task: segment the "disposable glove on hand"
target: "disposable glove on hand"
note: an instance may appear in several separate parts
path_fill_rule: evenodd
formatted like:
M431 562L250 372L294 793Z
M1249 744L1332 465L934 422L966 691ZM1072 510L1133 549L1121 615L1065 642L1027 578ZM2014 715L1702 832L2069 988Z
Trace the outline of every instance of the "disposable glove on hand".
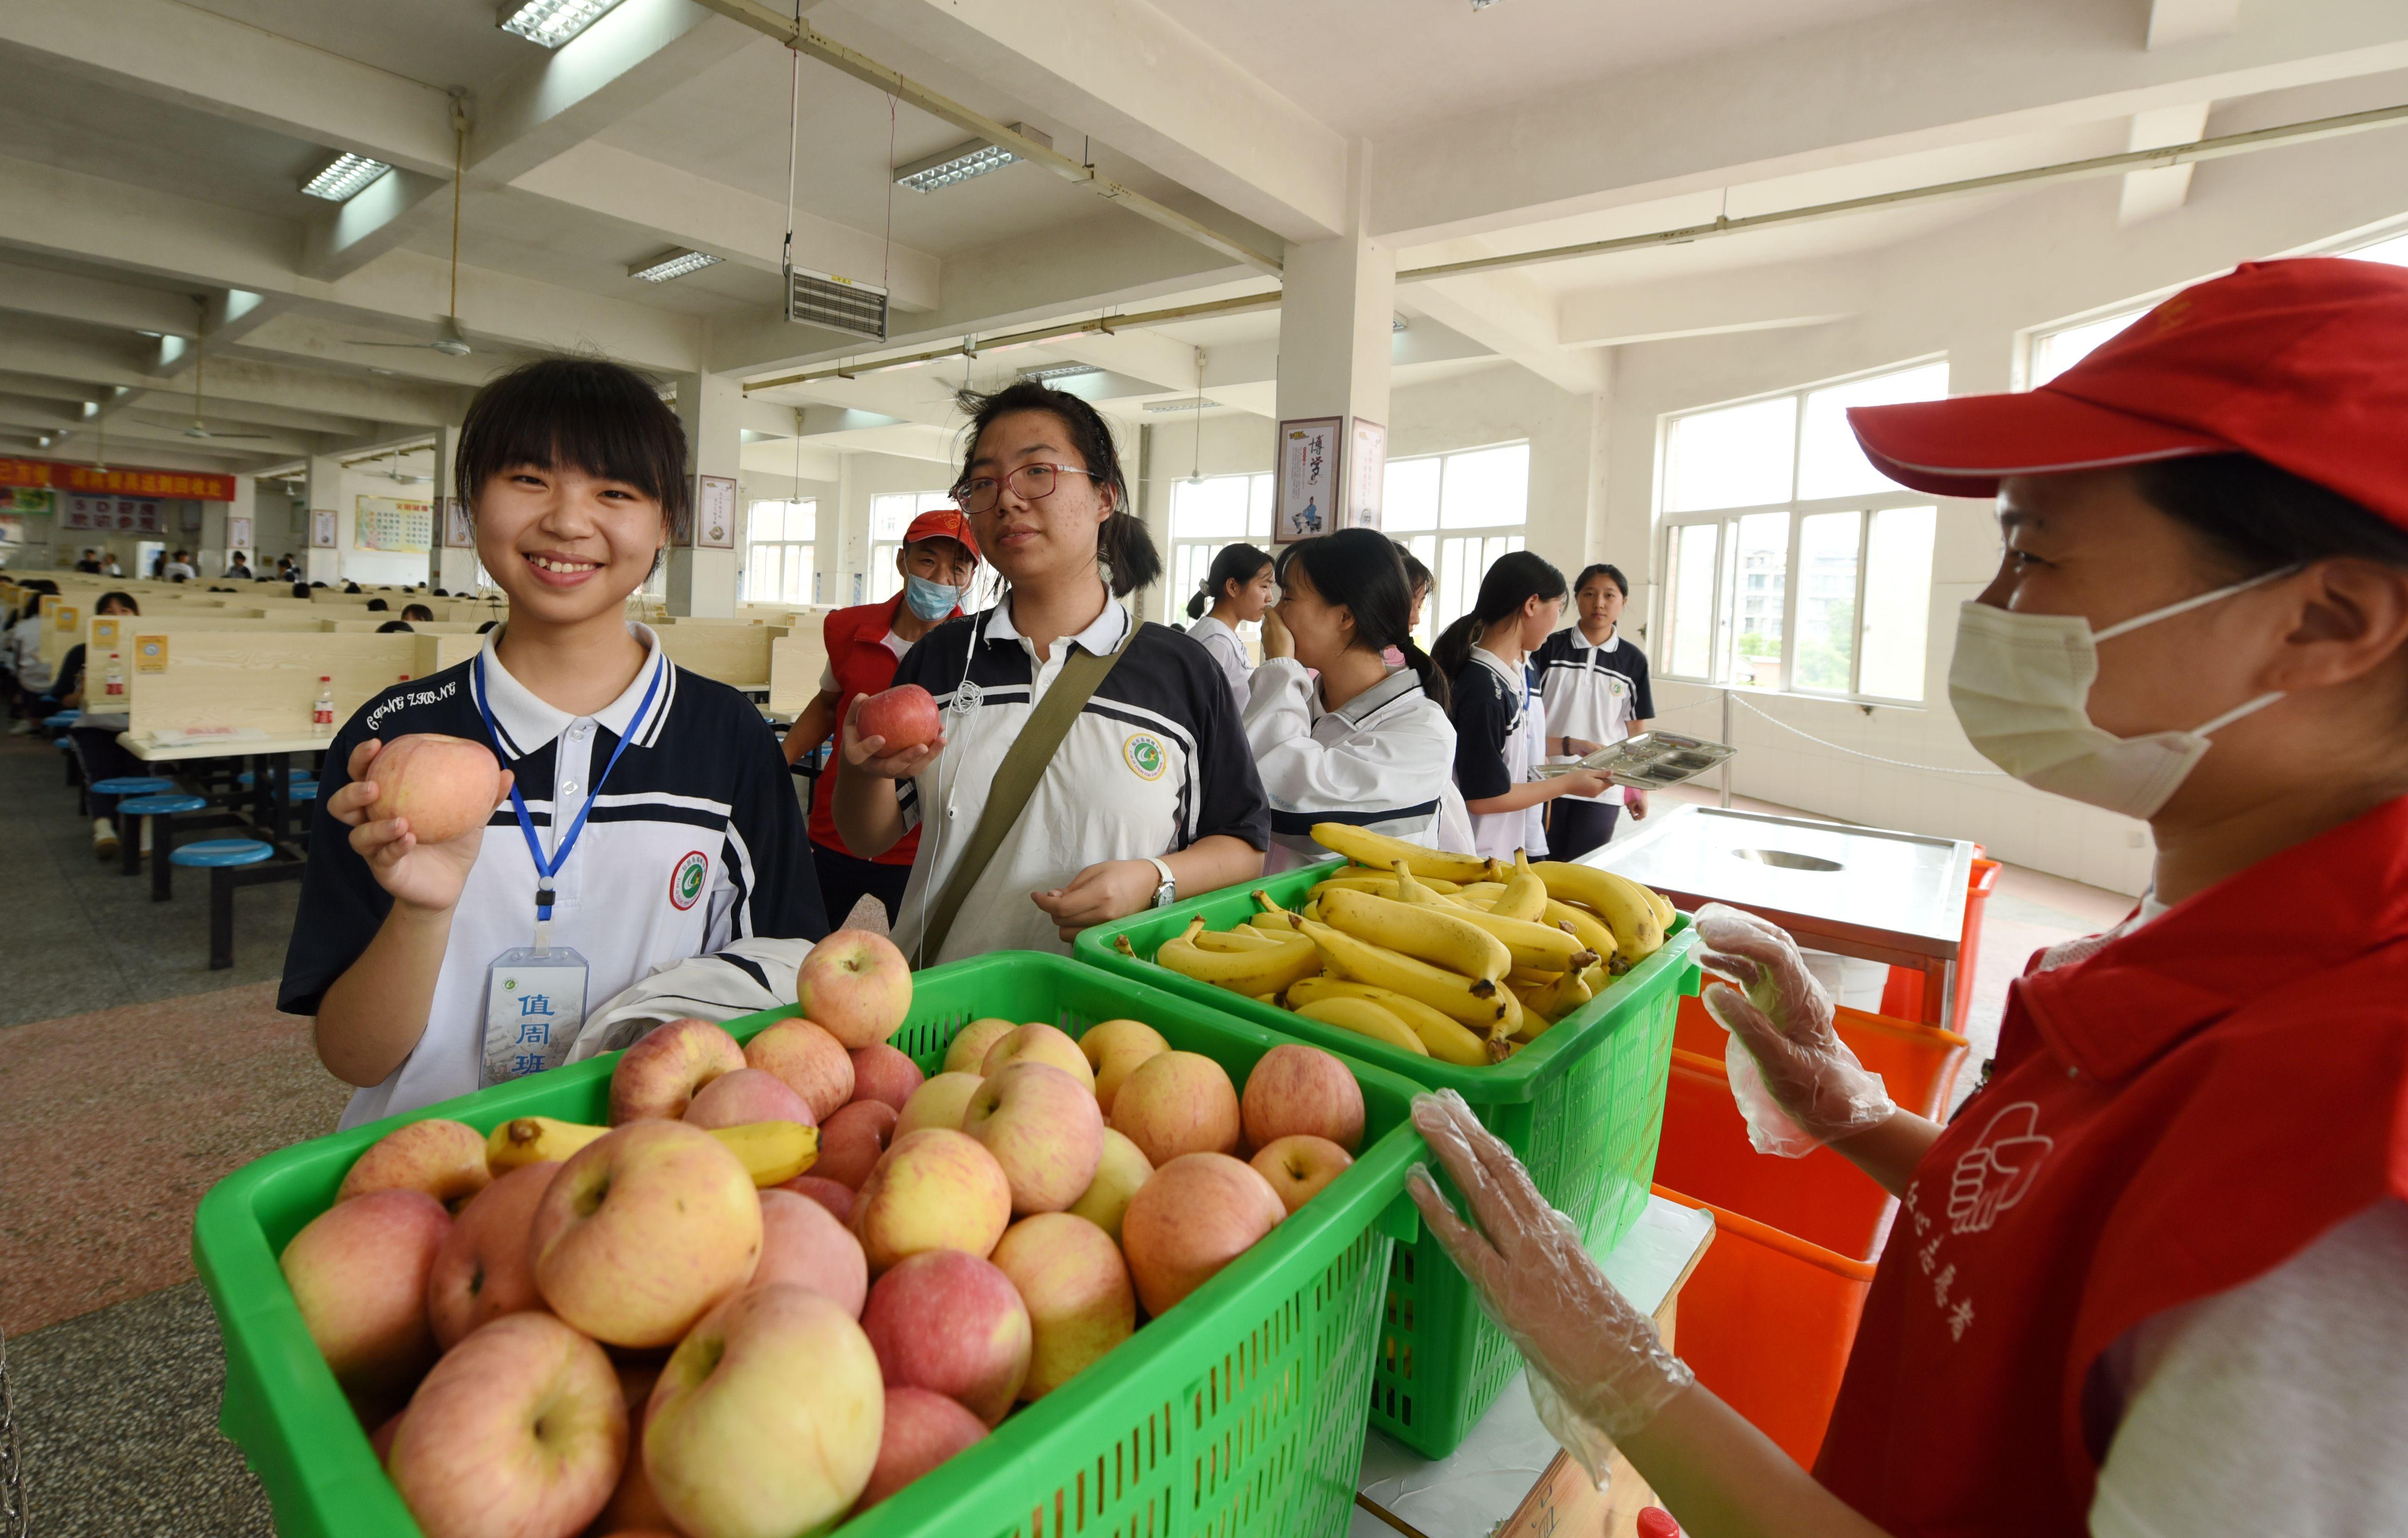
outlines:
M1797 1158L1829 1142L1880 1126L1896 1109L1879 1077L1866 1071L1833 1028L1832 1000L1807 969L1792 938L1780 928L1752 914L1712 902L1698 910L1696 926L1705 947L1699 960L1705 969L1738 985L1713 984L1701 999L1710 1014L1729 1033L1725 1058L1732 1089L1756 1151Z
M1406 1186L1438 1239L1472 1285L1484 1312L1503 1329L1528 1364L1530 1393L1541 1421L1601 1487L1615 1442L1642 1429L1668 1401L1696 1380L1688 1369L1664 1349L1653 1321L1624 1300L1587 1253L1571 1221L1546 1202L1511 1152L1482 1126L1458 1094L1448 1091L1414 1099L1412 1118L1465 1199L1478 1227L1467 1225L1438 1189L1426 1166L1414 1165Z

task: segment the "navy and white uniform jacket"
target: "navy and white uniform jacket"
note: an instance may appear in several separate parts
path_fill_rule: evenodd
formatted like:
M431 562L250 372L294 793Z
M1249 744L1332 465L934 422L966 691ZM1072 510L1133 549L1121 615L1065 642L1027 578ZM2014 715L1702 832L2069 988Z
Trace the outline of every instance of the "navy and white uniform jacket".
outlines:
M1266 874L1331 857L1310 835L1316 822L1343 822L1425 844L1437 845L1441 797L1450 781L1455 751L1455 732L1444 711L1425 693L1411 668L1392 669L1383 681L1334 709L1326 708L1308 670L1292 658L1268 658L1254 672L1243 723L1270 806L1271 847L1267 855Z
M1598 646L1589 647L1580 627L1573 625L1552 633L1531 656L1546 712L1548 734L1610 746L1628 736L1633 721L1652 719L1654 712L1647 660L1638 647L1614 632ZM1625 802L1621 786L1594 797L1578 798L1616 805Z

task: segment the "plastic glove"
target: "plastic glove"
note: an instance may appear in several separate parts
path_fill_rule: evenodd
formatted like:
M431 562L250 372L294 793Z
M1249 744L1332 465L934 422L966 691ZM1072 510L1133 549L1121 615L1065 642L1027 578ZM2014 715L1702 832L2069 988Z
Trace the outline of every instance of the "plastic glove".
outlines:
M1587 1252L1572 1222L1547 1203L1512 1153L1481 1125L1459 1094L1447 1090L1412 1100L1412 1119L1465 1198L1478 1227L1467 1225L1437 1188L1426 1165L1410 1170L1406 1188L1442 1245L1469 1280L1484 1312L1506 1332L1528 1364L1530 1395L1541 1421L1602 1488L1614 1443L1642 1429L1668 1401L1696 1380L1688 1369L1663 1348L1654 1322L1623 1300Z
M1895 1109L1880 1078L1865 1070L1833 1028L1832 1000L1807 969L1791 936L1759 917L1719 903L1709 903L1695 915L1704 947L1702 967L1738 985L1713 984L1702 995L1706 1010L1728 1033L1725 1058L1733 1092L1757 1152L1797 1158L1829 1142L1882 1125Z

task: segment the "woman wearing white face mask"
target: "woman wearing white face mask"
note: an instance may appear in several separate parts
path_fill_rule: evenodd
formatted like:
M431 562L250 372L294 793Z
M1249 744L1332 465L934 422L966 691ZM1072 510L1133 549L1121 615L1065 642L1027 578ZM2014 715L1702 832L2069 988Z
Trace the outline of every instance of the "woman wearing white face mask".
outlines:
M1831 1031L1831 1006L1778 929L1725 909L1699 914L1709 969L1746 987L1710 986L1708 1005L1731 1032L1733 1083L1759 1149L1795 1156L1827 1143L1903 1200L1812 1478L1669 1358L1457 1100L1424 1099L1414 1115L1470 1202L1484 1238L1418 1176L1414 1197L1551 1389L1550 1424L1589 1459L1618 1444L1691 1534L2126 1535L2408 1532L2408 270L2328 258L2252 265L2171 299L2053 382L2027 394L1854 410L1851 423L1876 466L1919 491L1996 497L2006 551L1999 576L1959 621L1950 698L1974 746L2012 774L2068 798L2149 819L2158 846L2154 891L2116 930L2042 952L2014 988L1985 1084L1946 1127L1898 1110Z

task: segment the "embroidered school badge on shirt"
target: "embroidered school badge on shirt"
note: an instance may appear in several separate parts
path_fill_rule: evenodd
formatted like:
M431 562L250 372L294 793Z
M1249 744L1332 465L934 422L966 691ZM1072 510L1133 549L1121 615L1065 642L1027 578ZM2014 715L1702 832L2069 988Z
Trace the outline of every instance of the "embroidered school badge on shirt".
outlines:
M684 855L673 870L669 889L669 898L674 908L681 912L691 910L701 896L707 884L709 861L699 850Z
M1160 779L1167 767L1167 753L1161 741L1152 734L1139 733L1127 738L1123 752L1125 761L1133 772L1141 779L1150 782Z

